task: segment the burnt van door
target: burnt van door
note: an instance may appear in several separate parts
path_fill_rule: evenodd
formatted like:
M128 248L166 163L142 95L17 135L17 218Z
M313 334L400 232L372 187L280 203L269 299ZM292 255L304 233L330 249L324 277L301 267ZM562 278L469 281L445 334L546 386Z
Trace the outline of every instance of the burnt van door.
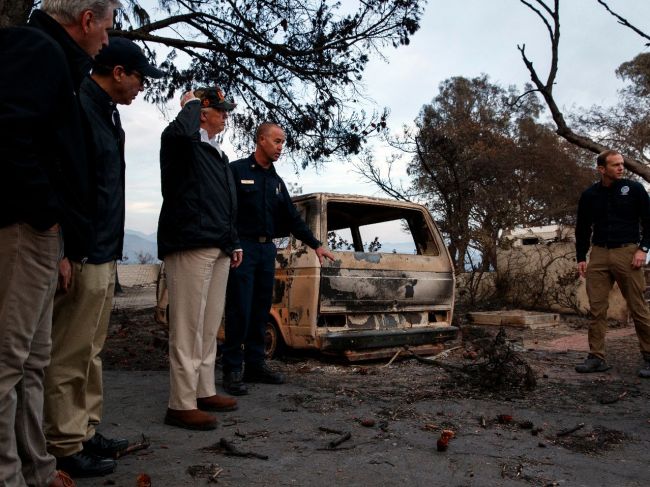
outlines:
M270 316L275 322L281 335L284 336L288 325L288 301L287 284L289 272L289 264L291 256L291 238L288 236L273 239L276 248L275 276L273 293L272 306Z
M430 226L424 211L416 208L393 205L347 201L327 201L327 222L328 244L337 257L333 265L324 266L322 270L320 308L320 325L329 328L347 327L376 328L380 326L370 320L381 315L401 313L399 319L422 323L429 322L429 311L433 314L438 310L448 312L453 305L453 293L454 281L451 263L437 229Z
M292 236L291 241L291 251L286 273L286 288L285 292L288 300L288 307L287 328L289 345L294 348L315 348L315 333L318 310L318 299L320 272L320 265L315 252L308 246ZM308 199L297 202L296 206L305 221L317 239L321 240L319 228L320 221L316 199Z

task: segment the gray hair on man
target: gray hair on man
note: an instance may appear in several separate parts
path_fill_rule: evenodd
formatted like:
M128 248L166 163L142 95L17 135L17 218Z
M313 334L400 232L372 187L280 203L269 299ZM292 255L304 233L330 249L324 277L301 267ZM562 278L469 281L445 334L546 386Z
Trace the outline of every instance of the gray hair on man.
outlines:
M41 10L66 25L75 23L83 12L90 10L97 18L102 19L106 18L113 10L122 7L120 0L43 0L41 6Z

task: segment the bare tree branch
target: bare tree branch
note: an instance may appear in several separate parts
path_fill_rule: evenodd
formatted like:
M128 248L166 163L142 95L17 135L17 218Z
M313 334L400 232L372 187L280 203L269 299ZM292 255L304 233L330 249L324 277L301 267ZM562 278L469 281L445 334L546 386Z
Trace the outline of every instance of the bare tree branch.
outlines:
M626 19L613 11L610 8L606 2L602 0L597 0L597 2L603 6L610 14L618 19L618 23L632 30L645 39L650 41L650 36L645 33L638 28L629 23ZM647 43L646 46L650 46L650 43Z
M559 58L559 40L560 36L559 7L559 0L554 0L554 7L551 11L547 5L546 11L550 13L552 19L554 36L552 34L551 51L552 55L548 78L546 84L542 82L531 61L525 53L525 45L518 46L522 59L528 70L533 84L542 95L557 127L556 133L571 143L595 153L599 153L610 148L595 141L587 136L576 134L567 124L564 117L553 96L553 87L557 73ZM645 180L650 182L650 168L637 159L624 155L625 167ZM520 0L521 3L533 11L536 15L540 16L540 11L532 6L525 0ZM541 4L543 0L536 0Z

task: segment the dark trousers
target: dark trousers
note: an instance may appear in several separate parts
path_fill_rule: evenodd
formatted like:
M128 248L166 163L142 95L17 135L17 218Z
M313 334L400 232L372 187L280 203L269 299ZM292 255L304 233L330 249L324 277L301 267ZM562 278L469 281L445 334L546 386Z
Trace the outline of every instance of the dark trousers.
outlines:
M263 365L265 358L265 330L271 307L274 282L276 248L273 242L261 243L242 239L243 259L239 267L231 270L228 280L225 318L225 342L223 346L222 359L224 373L242 370L243 363L253 367Z

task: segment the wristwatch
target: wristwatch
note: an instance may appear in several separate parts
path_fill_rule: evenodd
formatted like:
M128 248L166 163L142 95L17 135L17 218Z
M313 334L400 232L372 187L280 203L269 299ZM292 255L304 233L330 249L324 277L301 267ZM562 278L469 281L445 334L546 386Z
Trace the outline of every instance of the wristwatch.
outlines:
M642 245L641 246L640 244L639 249L645 253L648 253L650 249L649 247Z

